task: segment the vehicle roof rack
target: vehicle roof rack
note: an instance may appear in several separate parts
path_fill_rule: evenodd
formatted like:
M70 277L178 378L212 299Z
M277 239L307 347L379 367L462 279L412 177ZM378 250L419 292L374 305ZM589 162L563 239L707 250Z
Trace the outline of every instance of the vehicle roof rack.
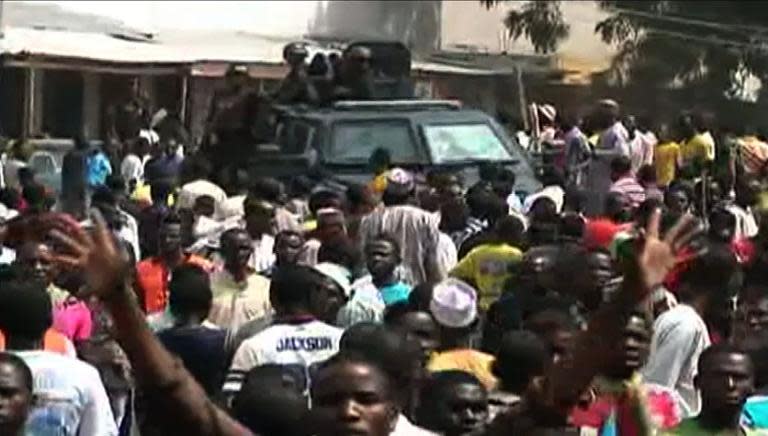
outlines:
M332 107L336 110L436 110L440 109L457 110L462 108L461 102L456 100L345 100L333 103Z

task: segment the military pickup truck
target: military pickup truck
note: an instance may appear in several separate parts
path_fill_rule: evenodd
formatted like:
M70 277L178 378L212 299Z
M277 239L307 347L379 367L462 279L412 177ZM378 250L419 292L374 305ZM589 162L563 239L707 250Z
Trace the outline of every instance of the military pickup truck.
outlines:
M493 162L511 168L517 177L516 192L523 196L536 191L540 186L527 155L493 118L481 111L463 108L458 102L430 100L383 100L379 101L339 101L327 107L287 106L274 108L277 122L273 143L258 145L250 161L250 167L253 174L273 176L284 179L299 174L311 174L319 180L329 178L341 183L350 182L364 183L370 180L369 158L376 149L383 148L389 151L393 164L421 173L437 168L461 171L466 185L478 181L478 167L484 163Z

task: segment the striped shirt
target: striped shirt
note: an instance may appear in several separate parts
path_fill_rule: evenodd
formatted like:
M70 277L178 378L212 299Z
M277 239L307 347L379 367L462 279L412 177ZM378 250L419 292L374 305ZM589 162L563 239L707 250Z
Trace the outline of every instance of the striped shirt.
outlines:
M438 218L431 213L410 205L396 205L377 209L363 218L360 225L359 234L361 247L365 247L367 243L382 233L387 233L393 236L399 244L402 252L402 260L406 276L402 280L413 285L428 281L428 267L435 264L439 237Z
M646 197L646 192L644 187L638 183L634 177L628 176L618 180L611 185L610 192L615 192L624 196L630 203L631 207L635 208L645 201Z
M753 136L748 136L738 140L739 149L744 169L748 174L760 174L765 168L768 163L768 144Z

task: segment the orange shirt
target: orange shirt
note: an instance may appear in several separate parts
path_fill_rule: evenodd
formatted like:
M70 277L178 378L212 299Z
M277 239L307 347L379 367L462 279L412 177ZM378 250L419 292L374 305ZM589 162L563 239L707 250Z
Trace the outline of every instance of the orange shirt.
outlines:
M138 263L136 267L136 279L137 287L143 302L143 308L147 314L162 312L167 307L169 289L167 288L171 278L171 272L160 257L153 257ZM199 256L193 255L185 255L184 260L180 263L196 265L209 272L213 270L213 264L209 261Z
M69 344L69 340L62 334L50 327L45 333L43 339L43 350L52 352L68 356L72 355L74 352ZM5 351L6 345L5 337L2 331L0 331L0 351Z

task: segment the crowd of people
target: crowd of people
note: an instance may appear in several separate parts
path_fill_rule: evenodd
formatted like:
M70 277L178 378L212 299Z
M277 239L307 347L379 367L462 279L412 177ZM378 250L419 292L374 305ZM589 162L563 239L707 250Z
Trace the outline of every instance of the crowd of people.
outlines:
M713 133L699 114L684 115L673 127L622 117L615 101L600 101L587 128L575 120L563 121L550 106L540 110L543 145L555 159L546 162L540 191L519 195L513 170L491 163L482 165L477 182L441 168L419 175L387 163L386 152L379 150L368 185L318 183L301 174L283 182L237 169L216 175L204 154L181 153L179 138L140 129L117 164L81 140L65 159L62 192L56 199L12 149L3 160L4 184L0 201L0 350L0 435L321 435L494 435L498 434L729 435L768 433L768 289L768 189L763 185L768 143L730 130Z

